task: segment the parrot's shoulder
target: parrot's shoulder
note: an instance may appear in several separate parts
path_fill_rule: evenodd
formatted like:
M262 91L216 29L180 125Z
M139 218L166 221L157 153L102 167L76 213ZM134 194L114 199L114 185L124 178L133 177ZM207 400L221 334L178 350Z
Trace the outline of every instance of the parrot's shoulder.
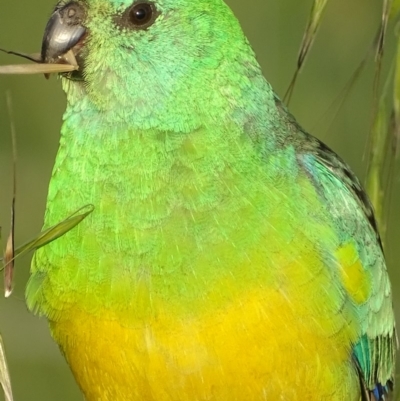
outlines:
M305 132L278 96L274 93L274 98L276 109L279 115L284 134L277 137L277 146L282 148L293 147L300 170L307 175L317 192L328 206L337 209L341 200L337 195L341 195L343 199L347 201L345 207L339 207L339 213L338 217L345 218L354 216L358 223L369 226L367 231L372 230L381 249L382 245L372 204L369 199L358 178L344 160L319 139Z
M353 217L357 219L364 225L368 226L376 238L377 242L382 250L382 244L374 212L373 206L367 194L356 175L352 171L350 167L332 150L328 146L318 139L303 133L306 138L302 141L297 154L305 168L305 170L314 184L321 196L324 196L329 203L333 200L334 203L347 200L347 209L351 212L357 212ZM335 193L342 196L342 198L335 197ZM345 206L341 210L346 211Z

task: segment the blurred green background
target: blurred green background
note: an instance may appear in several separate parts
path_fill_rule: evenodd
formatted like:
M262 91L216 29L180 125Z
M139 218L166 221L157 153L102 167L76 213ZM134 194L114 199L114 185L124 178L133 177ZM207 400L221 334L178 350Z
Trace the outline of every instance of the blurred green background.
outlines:
M359 176L363 179L366 165L362 158L372 117L373 62L369 64L338 113L331 106L366 53L380 23L382 2L359 0L337 0L329 2L318 37L298 82L290 108L299 121L307 130L327 143L348 162ZM40 232L48 183L57 147L61 118L65 105L65 99L59 83L54 77L47 81L41 76L0 76L0 222L4 238L8 234L10 215L10 203L12 194L10 120L6 105L6 90L11 92L13 107L13 120L16 128L18 145L18 185L16 217L16 243L23 243ZM0 297L0 330L5 343L16 401L39 400L78 400L82 398L65 362L50 337L45 320L31 315L26 309L24 302L24 290L28 275L30 256L17 261L14 293L9 300ZM256 52L267 78L282 97L285 92L295 67L298 50L313 0L228 0ZM33 2L3 2L0 15L0 47L29 52L39 51L43 29L54 5L51 0L37 0ZM400 297L397 289L400 285L399 263L400 257L400 212L399 173L395 178L388 233L387 258L393 285L395 306L398 316L400 309ZM395 51L394 28L390 26L384 69L385 74ZM21 62L16 58L0 53L0 64Z

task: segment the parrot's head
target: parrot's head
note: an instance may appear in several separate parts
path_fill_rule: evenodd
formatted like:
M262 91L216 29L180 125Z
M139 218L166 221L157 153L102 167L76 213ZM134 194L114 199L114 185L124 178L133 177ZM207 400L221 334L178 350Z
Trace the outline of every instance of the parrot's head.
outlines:
M64 86L70 103L83 99L103 113L110 111L126 120L128 108L134 112L136 121L149 126L159 125L161 121L177 118L175 114L178 109L181 117L188 114L182 130L193 129L202 108L215 109L220 118L224 107L238 101L238 87L250 84L247 78L259 73L259 67L236 18L222 0L79 0L68 2L63 0L56 7L46 27L42 48L42 58L44 62L51 63L71 52L79 66L79 71L63 75Z

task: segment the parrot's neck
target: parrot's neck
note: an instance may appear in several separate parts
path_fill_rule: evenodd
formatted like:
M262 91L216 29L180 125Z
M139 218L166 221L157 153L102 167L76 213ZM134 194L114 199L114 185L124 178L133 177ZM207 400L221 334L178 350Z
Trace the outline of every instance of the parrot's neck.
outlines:
M278 170L273 165L268 169L269 159L286 151L285 138L291 134L293 121L260 72L251 78L243 77L246 84L232 95L229 90L235 85L229 81L219 89L227 94L218 93L209 99L214 104L207 104L207 98L201 88L189 97L193 103L190 107L184 107L184 100L178 92L171 104L168 98L160 97L151 111L140 102L142 95L138 95L135 107L127 107L122 97L119 103L97 103L87 86L79 82L64 81L64 87L67 91L68 105L64 118L60 146L49 195L50 203L55 189L59 192L61 183L74 191L77 209L87 203L93 203L103 214L104 203L109 201L110 213L117 214L123 210L121 218L127 213L133 219L130 229L142 229L159 226L162 221L173 213L188 211L192 213L213 208L230 197L237 198L228 186L232 185L245 195L249 179L262 181L266 175L271 181ZM70 198L65 204L69 211L72 206ZM107 224L115 225L115 220L107 220ZM295 158L285 156L289 163ZM182 107L171 107L176 103ZM122 207L126 202L126 211Z
M173 213L196 213L213 209L231 197L236 198L231 185L244 194L248 193L249 178L261 177L276 174L276 168L266 168L266 164L277 151L286 132L279 101L275 98L267 83L263 79L264 91L264 110L251 103L251 95L247 102L238 101L217 113L221 119L215 119L214 112L206 113L197 109L197 114L180 116L189 124L181 124L173 117L169 122L155 111L152 123L155 127L140 127L135 117L142 109L125 111L126 118L123 122L116 116L117 110L111 107L106 110L98 109L90 100L90 96L81 96L79 100L73 97L84 88L81 84L69 83L69 102L62 130L60 145L49 193L49 205L46 221L48 225L56 223L61 217L59 208L50 207L56 192L72 192L64 200L58 199L57 205L69 212L88 203L95 204L98 218L115 229L119 219L132 218L130 229L145 229L158 226ZM55 219L49 219L53 209L57 211ZM110 220L105 218L111 212ZM192 130L185 130L190 125Z

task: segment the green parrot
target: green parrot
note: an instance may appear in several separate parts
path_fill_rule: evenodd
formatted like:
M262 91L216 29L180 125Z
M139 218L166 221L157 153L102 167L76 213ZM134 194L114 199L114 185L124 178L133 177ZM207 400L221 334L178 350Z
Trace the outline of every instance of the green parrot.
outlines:
M260 66L234 15L222 0L63 0L56 6L45 30L40 60L43 64L76 63L77 71L60 74L67 100L58 152L50 184L44 225L47 229L86 204L94 204L94 210L80 225L35 253L26 293L28 308L48 319L51 332L65 357L87 401L253 401L270 400L301 401L380 401L388 398L393 386L396 337L390 284L371 203L352 171L335 153L317 139L304 132L262 75Z

